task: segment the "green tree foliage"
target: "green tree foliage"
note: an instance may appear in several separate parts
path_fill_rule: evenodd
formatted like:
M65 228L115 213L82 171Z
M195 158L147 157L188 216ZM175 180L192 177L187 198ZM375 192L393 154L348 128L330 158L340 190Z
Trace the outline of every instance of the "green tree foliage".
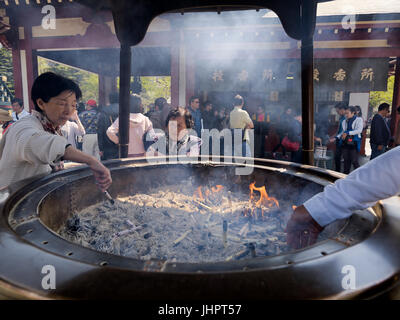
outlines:
M13 95L15 94L14 87L13 67L12 62L12 51L5 48L1 48L0 51L0 76L4 77L5 75L6 79L6 85Z
M168 101L171 97L171 76L141 76L140 79L142 87L142 90L140 94L144 108L145 114L149 109L149 105L154 104L155 99L160 97L164 97ZM119 90L119 76L116 80L117 82L117 90ZM131 76L131 85L134 80Z
M66 77L73 80L78 83L82 91L82 101L86 102L86 101L90 99L95 99L98 103L99 95L98 90L98 86L99 82L98 75L90 72L79 69L73 67L40 57L38 57L38 73L40 74L49 71L57 73Z
M370 108L372 109L373 113L376 113L379 105L384 102L385 102L391 105L392 103L393 94L394 86L394 76L389 76L388 81L387 91L374 91L370 92Z
M171 76L157 76L155 77L141 77L142 89L141 95L143 106L147 106L150 104L154 103L156 98L163 97L168 100L171 96Z

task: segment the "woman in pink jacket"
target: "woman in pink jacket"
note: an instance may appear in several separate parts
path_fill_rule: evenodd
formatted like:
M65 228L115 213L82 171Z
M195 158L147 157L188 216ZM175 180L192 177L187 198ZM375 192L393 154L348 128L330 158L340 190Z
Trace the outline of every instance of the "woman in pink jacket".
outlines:
M151 121L147 117L142 114L142 106L141 99L137 94L132 94L130 98L129 139L128 153L128 157L137 157L144 156L145 150L143 140L143 136L149 131L153 131L153 126ZM119 118L117 118L111 126L107 130L107 135L114 143L118 144L119 140L118 136L119 128Z

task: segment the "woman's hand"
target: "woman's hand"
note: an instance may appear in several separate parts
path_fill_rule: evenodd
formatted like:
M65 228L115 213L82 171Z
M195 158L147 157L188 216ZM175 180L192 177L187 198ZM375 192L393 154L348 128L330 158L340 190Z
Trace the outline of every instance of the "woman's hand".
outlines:
M104 166L101 162L94 157L80 151L70 145L66 149L64 155L64 160L69 160L74 162L83 163L87 164L91 169L94 175L97 185L102 192L106 191L109 186L111 185L112 181L110 170Z
M58 172L59 171L64 170L64 161L60 161L54 164L56 165L54 166L52 171L54 172Z
M106 191L110 186L112 184L112 180L110 170L104 166L101 162L96 159L92 159L94 160L89 163L88 164L92 171L96 181L96 185L99 187L102 192Z
M70 119L75 121L79 120L78 114L76 108L72 113L70 117Z

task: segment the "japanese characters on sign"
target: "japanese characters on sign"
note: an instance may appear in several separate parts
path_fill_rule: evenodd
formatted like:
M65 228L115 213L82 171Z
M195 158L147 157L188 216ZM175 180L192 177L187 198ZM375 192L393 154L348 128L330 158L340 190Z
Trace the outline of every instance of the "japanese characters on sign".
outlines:
M297 91L301 91L301 68L299 59L285 59L251 60L244 59L235 61L200 61L197 67L197 84L202 90L213 91L248 91L269 93L273 92ZM387 58L372 58L370 59L315 59L314 64L313 77L316 90L357 92L380 91L386 91L389 65ZM288 80L293 80L289 87Z

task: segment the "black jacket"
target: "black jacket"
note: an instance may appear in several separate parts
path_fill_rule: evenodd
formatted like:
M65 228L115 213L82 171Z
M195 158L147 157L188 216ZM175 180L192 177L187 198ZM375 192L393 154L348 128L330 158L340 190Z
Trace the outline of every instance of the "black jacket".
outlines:
M208 129L210 130L214 128L217 128L217 123L216 118L213 111L207 112L209 111L203 111L202 114L203 121L203 125L204 129Z
M389 142L390 136L390 130L382 116L378 114L376 114L373 118L371 123L370 138L370 143L374 144L379 145L387 146Z
M106 131L118 117L119 111L119 104L111 104L110 106L105 107L101 107L98 123L98 128L97 132L99 149L103 152L102 160L112 159L114 158L118 158L118 145L113 143L107 136Z

